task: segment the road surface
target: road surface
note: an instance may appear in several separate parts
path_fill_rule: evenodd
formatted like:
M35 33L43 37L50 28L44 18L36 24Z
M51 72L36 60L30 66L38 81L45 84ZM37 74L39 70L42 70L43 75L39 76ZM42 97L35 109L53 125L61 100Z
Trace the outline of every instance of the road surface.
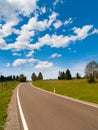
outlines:
M20 85L19 90L19 97L21 105L24 115L27 125L29 130L98 130L98 108L94 108L94 107L83 104L70 100L47 93L37 89L28 83L24 83Z

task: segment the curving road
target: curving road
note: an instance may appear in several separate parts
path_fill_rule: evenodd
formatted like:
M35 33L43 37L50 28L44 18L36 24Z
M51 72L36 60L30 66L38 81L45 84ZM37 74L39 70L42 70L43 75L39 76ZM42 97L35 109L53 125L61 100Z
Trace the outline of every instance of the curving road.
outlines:
M47 93L38 89L34 87L29 83L24 83L20 85L19 90L19 97L21 105L27 125L29 130L98 130L98 108L94 108L94 107L77 102L71 100Z

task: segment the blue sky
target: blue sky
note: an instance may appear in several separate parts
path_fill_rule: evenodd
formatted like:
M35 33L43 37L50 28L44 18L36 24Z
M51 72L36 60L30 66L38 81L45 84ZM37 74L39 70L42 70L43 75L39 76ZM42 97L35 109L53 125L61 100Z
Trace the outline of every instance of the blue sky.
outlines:
M72 75L75 76L76 72L79 72L83 77L84 73L84 69L87 63L93 60L98 61L98 4L98 0L51 0L53 1L47 0L7 0L0 0L0 74L9 75L13 74L18 75L22 73L26 75L30 79L32 73L34 72L37 74L40 72L42 72L45 79L48 78L57 78L59 71L66 71L66 69L70 69Z

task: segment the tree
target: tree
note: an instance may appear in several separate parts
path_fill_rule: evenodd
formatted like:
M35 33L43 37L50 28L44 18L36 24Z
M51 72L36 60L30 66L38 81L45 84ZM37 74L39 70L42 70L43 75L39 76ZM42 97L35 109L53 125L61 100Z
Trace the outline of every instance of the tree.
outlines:
M63 70L63 72L59 71L59 74L58 79L60 80L61 79L65 79L65 74Z
M17 82L19 80L19 76L17 74L16 79Z
M35 73L32 73L31 79L33 80L31 81L36 81L37 79L37 77Z
M15 75L13 75L13 81L15 81Z
M71 74L69 69L67 69L65 75L65 79L69 80L72 79Z
M88 83L90 79L90 83L95 81L98 77L98 63L94 61L92 61L88 63L85 68L85 77L86 77L88 81Z
M95 81L94 77L91 73L87 79L89 83L94 83Z
M94 61L90 61L92 62L89 62L85 68L85 75L88 76L91 74L93 75L96 71L98 74L98 63Z
M79 73L76 73L76 79L80 79L81 77Z
M23 75L25 74L20 74L19 79L20 82L26 82L26 76Z
M89 62L85 68L85 76L87 79L89 83L95 82L95 81L98 77L98 63L94 61L90 61L92 62Z
M41 72L40 73L39 71L38 80L43 80L43 76Z

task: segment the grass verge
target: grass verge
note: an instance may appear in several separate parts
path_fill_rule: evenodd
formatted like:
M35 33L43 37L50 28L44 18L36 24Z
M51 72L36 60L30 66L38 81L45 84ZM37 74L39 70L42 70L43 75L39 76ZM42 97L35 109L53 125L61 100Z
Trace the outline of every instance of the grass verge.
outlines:
M20 83L18 82L0 82L0 130L3 130L4 128L4 124L6 120L7 114L7 108L10 101L10 98L12 94L12 90Z
M34 84L36 86L49 91L53 92L54 88L55 88L56 93L63 95L64 95L75 98L80 100L89 101L87 102L97 103L98 105L98 83L94 83L90 84L84 79L81 79L77 80L48 80L38 81L34 81L33 85Z

